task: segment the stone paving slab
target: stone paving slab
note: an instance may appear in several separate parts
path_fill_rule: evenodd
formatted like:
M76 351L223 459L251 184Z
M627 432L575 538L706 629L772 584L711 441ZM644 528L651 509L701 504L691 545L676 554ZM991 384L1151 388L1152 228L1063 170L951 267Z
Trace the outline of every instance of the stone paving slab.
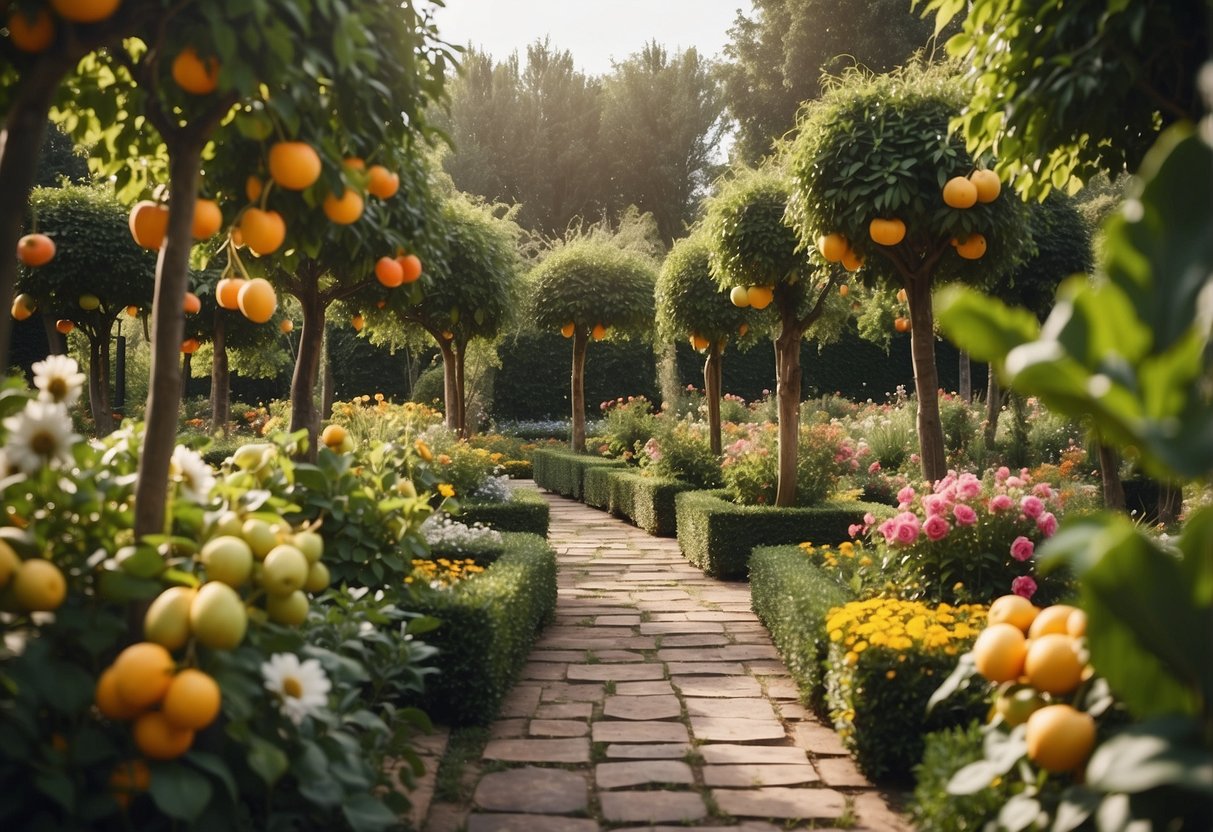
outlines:
M576 719L587 720L592 716L593 704L589 702L569 702L567 703L550 703L540 705L534 712L534 718L539 719Z
M686 711L692 717L724 717L729 718L775 720L776 714L769 700L762 698L745 698L715 699L689 696L686 700Z
M647 696L667 694L674 694L673 685L667 679L658 681L622 682L615 684L615 693L619 695L634 696Z
M617 743L608 745L605 753L608 759L679 759L687 756L692 750L692 746L688 743L668 743L634 744Z
M580 737L585 736L590 732L587 723L581 720L549 719L534 719L529 722L528 734L533 737L551 737L555 738L568 737Z
M642 743L670 743L689 742L689 735L686 726L677 722L649 721L619 721L596 721L592 726L592 741L597 742Z
M604 684L579 684L555 683L543 686L540 696L536 697L537 703L540 699L544 702L600 702L605 694Z
M665 671L662 665L657 663L635 663L631 664L603 664L569 665L567 669L567 678L571 681L645 681L658 680L665 677Z
M691 729L696 739L701 741L754 742L785 739L785 729L779 720L743 719L703 716L690 717Z
M632 762L611 762L597 764L595 771L595 781L599 789L611 789L626 788L650 784L669 784L690 785L694 784L694 773L687 763L677 760L645 760Z
M513 739L491 740L487 745L482 755L483 759L513 762L576 763L589 763L589 742L583 738L572 739Z
M477 786L473 799L476 806L482 809L527 814L564 814L584 811L588 804L588 792L586 778L582 775L558 769L528 767L491 773L484 776Z
M717 678L707 678L691 676L674 676L671 680L674 686L685 696L726 697L744 697L749 698L761 696L762 692L758 681L751 677L745 676Z
M707 744L699 747L698 752L708 764L743 764L747 763L770 764L803 764L808 758L804 749L790 746L723 744Z
M599 824L591 819L519 814L470 814L467 819L467 832L599 832Z
M667 662L667 669L671 676L709 675L733 677L745 676L746 670L740 663L732 662L717 662L713 661L693 662Z
M807 760L800 764L750 764L708 765L703 768L704 784L710 787L746 788L764 786L785 786L819 782L818 774Z
M707 816L707 807L702 796L696 792L650 791L614 791L599 794L604 819L610 822L648 822L696 820Z
M749 789L712 789L711 794L720 810L733 816L744 817L803 819L836 819L846 812L846 798L837 791L821 788L762 787Z
M656 720L675 719L683 713L681 704L675 695L624 696L620 695L607 697L604 703L603 715L610 718L632 720Z

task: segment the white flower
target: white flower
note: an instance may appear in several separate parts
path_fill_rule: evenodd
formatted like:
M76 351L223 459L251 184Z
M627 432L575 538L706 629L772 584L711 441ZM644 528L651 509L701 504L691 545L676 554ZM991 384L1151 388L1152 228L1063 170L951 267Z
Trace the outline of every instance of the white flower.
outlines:
M269 660L261 665L265 689L279 697L281 711L296 725L301 724L304 718L326 707L331 684L317 660L309 659L301 663L296 655L291 653L279 653L271 656Z
M66 407L71 407L79 400L86 376L80 372L78 364L75 359L62 355L50 355L45 360L33 363L34 383L39 391L39 400L61 403Z
M20 413L4 420L4 426L9 432L6 449L8 463L28 475L36 474L42 467L56 461L64 465L70 465L73 460L71 449L74 442L81 438L72 431L72 423L64 405L52 402L30 401Z
M198 453L181 445L176 445L170 463L170 478L181 484L181 495L199 504L205 504L215 484L215 478L211 469Z

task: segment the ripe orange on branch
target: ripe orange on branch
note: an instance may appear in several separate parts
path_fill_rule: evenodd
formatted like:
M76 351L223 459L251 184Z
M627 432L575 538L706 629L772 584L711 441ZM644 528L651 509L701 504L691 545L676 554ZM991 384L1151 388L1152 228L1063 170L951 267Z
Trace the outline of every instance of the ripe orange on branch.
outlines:
M115 660L112 666L117 693L125 703L135 708L145 708L160 702L163 698L173 678L175 667L174 661L168 650L161 645L146 641L134 644L124 649Z
M423 269L423 265L420 259L414 254L407 254L398 257L397 260L402 267L404 276L403 283L408 284L414 282L419 279L422 274Z
M964 259L973 260L980 259L986 253L987 245L987 241L983 235L975 232L962 241L958 241L956 248L957 254Z
M1050 772L1059 773L1071 771L1085 763L1095 745L1096 729L1093 717L1066 704L1054 704L1038 709L1028 718L1026 738L1028 757L1036 764Z
M121 0L51 0L51 5L55 12L63 19L80 23L93 23L102 21L112 16L120 4Z
M195 734L194 730L176 726L161 711L152 711L142 715L135 720L132 734L136 745L142 754L147 758L162 761L175 759L186 753L192 745Z
M167 206L150 200L138 201L132 208L128 220L130 231L135 242L143 248L155 251L160 249L164 242L167 231L169 212Z
M183 303L183 311L187 314L196 314L201 311L201 302L198 296L192 292L186 291Z
M197 669L187 668L178 673L172 680L166 692L162 705L162 711L169 722L180 728L200 730L210 725L218 715L221 703L221 692L219 686L213 677Z
M9 31L10 42L19 50L31 54L43 52L53 44L56 34L56 25L50 14L44 9L39 9L32 14L28 14L19 8L15 8L9 13L6 25Z
M312 146L305 142L293 141L283 141L273 145L269 151L268 164L271 177L279 186L291 190L303 190L312 185L319 178L322 167L320 157Z
M241 278L221 278L216 285L216 301L221 308L232 310L238 310L238 296L240 289L246 281Z
M325 197L322 208L325 214L331 222L341 225L348 225L357 221L362 215L364 208L364 199L355 189L347 188L340 196L331 193Z
M817 242L819 251L828 262L840 262L845 254L849 247L845 238L840 233L832 233L819 237Z
M44 265L52 260L56 252L56 247L52 239L45 234L34 233L23 236L19 241L17 248L17 257L20 262L29 267L38 267Z
M1001 188L1001 183L997 174L990 170L975 170L969 177L977 192L977 201L983 203L993 202L999 195Z
M369 178L367 188L370 193L380 199L388 199L395 195L399 189L399 175L380 165L374 165L368 170Z
M268 281L262 278L254 278L246 282L239 290L237 297L238 307L244 316L255 323L265 323L272 317L277 305L276 293Z
M905 224L901 219L895 218L890 219L874 218L869 224L869 234L872 240L882 246L893 246L899 244L905 238L906 230Z
M62 334L68 334L74 330L75 326L74 322L68 319L58 319L55 325L56 331Z
M207 239L217 233L222 226L223 220L222 213L218 205L214 200L200 198L196 200L192 226L192 235L196 241Z
M266 255L272 253L281 247L285 239L286 225L281 215L275 211L264 211L257 208L247 208L241 217L239 229L245 244L255 255Z
M203 60L192 46L187 46L174 58L171 69L172 78L177 85L186 92L197 95L205 95L214 91L218 86L219 64L215 57L210 56Z
M978 189L968 178L961 176L950 178L945 184L943 190L943 200L950 207L958 209L966 209L972 207L978 201Z
M387 288L396 288L404 283L404 269L402 264L394 258L383 256L377 261L375 267L375 274L378 281Z

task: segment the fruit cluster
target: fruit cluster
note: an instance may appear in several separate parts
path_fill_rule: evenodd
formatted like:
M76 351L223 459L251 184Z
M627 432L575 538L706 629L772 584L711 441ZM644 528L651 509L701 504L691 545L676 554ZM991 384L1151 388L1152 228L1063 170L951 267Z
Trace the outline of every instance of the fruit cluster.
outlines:
M988 680L1000 684L993 713L1012 728L1025 723L1028 758L1043 769L1057 773L1074 771L1085 763L1095 745L1096 731L1094 718L1061 699L1071 695L1094 674L1085 657L1086 614L1081 610L1063 603L1040 609L1019 595L1006 595L995 600L988 611L989 624L975 642L972 654L977 671Z
M757 286L737 286L732 288L730 292L730 301L739 308L753 308L757 310L764 310L774 300L774 287L767 285Z
M66 594L66 580L60 569L51 561L38 557L23 560L4 540L0 540L0 609L27 612L49 612L58 608L64 601Z

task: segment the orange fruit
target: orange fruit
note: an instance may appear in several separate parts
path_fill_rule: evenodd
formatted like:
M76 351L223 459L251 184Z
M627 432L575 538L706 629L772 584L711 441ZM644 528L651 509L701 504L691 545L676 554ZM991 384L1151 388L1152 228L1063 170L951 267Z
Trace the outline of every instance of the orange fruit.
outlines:
M366 171L366 166L365 161L359 157L347 157L342 160L342 166L347 169L357 171Z
M214 91L218 86L219 64L215 56L208 56L205 60L201 59L193 46L187 46L174 58L171 68L171 74L175 83L186 92L197 95L205 95Z
M363 315L359 313L360 314L354 314L351 318L351 324L357 332L361 332L365 325L365 320Z
M8 543L0 539L0 588L5 587L22 564L22 560L11 547Z
M387 288L396 288L404 283L404 269L402 264L394 258L385 256L376 261L375 274L379 282Z
M840 296L844 297L848 296L849 292L849 286L844 283L839 285L839 292Z
M560 330L561 334L566 338L570 338L574 335L575 329L575 323L571 321L563 325Z
M977 201L983 203L989 203L995 200L1000 193L1001 183L997 174L990 170L977 170L970 174L969 179L975 187L977 192Z
M52 260L56 252L56 247L52 239L46 235L38 233L24 235L18 242L17 251L17 258L23 264L30 267L38 267L44 265Z
M601 323L596 323L591 332L591 337L597 341L602 340L606 336L608 328Z
M305 142L293 141L281 141L271 147L268 158L268 164L271 177L281 187L291 190L302 190L312 185L319 178L322 168L320 157L312 146Z
M284 334L290 333L294 328L293 322L289 319L285 319L279 324L280 331Z
M897 245L905 238L906 230L905 222L896 218L889 219L875 218L869 223L869 234L872 240L880 245L889 246Z
M743 337L748 333L749 329L748 324L742 323L738 328L738 336Z
M250 207L245 210L240 221L239 230L247 246L256 255L267 255L277 250L285 240L286 226L282 217L278 212L270 210L265 211Z
M163 245L167 231L169 215L168 208L162 204L148 200L138 201L132 208L128 220L132 237L137 244L143 248L155 251Z
M1008 623L997 623L989 626L979 635L973 646L972 653L976 668L981 675L992 682L1005 682L1017 679L1023 671L1027 650L1026 639L1022 631Z
M222 278L216 285L216 301L221 308L232 310L238 310L238 296L240 289L246 281L242 278Z
M160 702L173 678L175 667L173 658L166 648L156 643L145 641L126 647L114 661L112 668L116 676L117 693L131 707L145 708Z
M15 7L8 16L6 24L9 31L9 38L14 47L26 53L40 53L50 47L56 37L56 27L53 17L44 9L38 9L31 15Z
M324 428L321 434L321 440L326 446L333 447L340 446L345 440L349 433L339 424L330 424Z
M952 208L965 209L972 207L977 202L978 194L977 187L968 178L961 176L950 178L945 184L943 190L943 197L945 204Z
M262 278L254 278L245 282L239 290L237 298L238 307L244 316L255 323L264 323L270 320L277 306L276 294L269 282Z
M41 558L33 558L23 562L10 581L10 591L19 608L28 612L56 610L63 602L66 595L66 581L63 574L57 566L49 561Z
M245 187L245 192L249 202L256 202L261 196L263 189L263 184L260 178L254 175L250 175L246 178Z
M340 197L331 193L326 196L323 203L323 211L330 221L336 224L347 225L354 223L361 217L364 209L364 201L362 196L352 188L346 188Z
M27 320L34 312L15 299L11 307L11 315L14 320L21 321Z
M130 305L126 307L126 312L129 317L137 317L139 313L139 307L134 305Z
M454 336L453 332L449 330L445 330L441 332L441 336L443 340L449 341L453 340Z
M956 248L957 254L965 259L974 260L979 259L985 254L987 247L987 243L985 237L981 234L975 232L962 241L958 241Z
M1057 695L1065 695L1076 689L1082 681L1083 665L1079 658L1074 641L1068 634L1050 633L1032 639L1027 650L1024 670L1031 685L1041 691Z
M199 349L200 343L198 339L191 338L183 341L181 347L181 352L185 354L193 354Z
M743 286L734 286L730 292L730 300L734 306L741 308L746 308L750 306L748 290Z
M404 278L403 283L408 284L414 282L419 279L422 274L423 268L421 260L415 254L408 254L397 257L397 259L404 271Z
M836 233L832 233L819 237L817 243L819 251L828 262L840 262L849 247L847 241L841 234Z
M995 599L988 608L987 619L987 624L1009 623L1026 633L1040 611L1027 599L1021 596L1013 594L1008 594Z
M380 199L388 199L395 195L399 189L399 175L389 171L384 167L379 165L373 165L369 170L369 179L367 187L370 193Z
M1071 613L1077 611L1075 607L1063 604L1057 604L1041 609L1031 624L1028 632L1029 638L1036 638L1051 633L1068 634L1068 620Z
M747 295L750 307L759 310L765 309L773 300L773 288L768 286L752 286L747 289Z
M51 5L56 13L62 18L73 22L86 23L95 23L106 19L113 15L122 0L51 0Z
M841 263L848 272L855 272L864 265L864 259L848 248L842 259Z
M911 331L911 323L909 319L905 317L899 316L894 319L894 326L896 332L903 333Z
M1035 764L1048 771L1058 773L1073 771L1085 763L1095 745L1096 729L1094 720L1090 715L1065 704L1055 704L1043 707L1031 714L1027 722L1026 740L1028 756Z
M74 322L68 319L60 319L56 321L55 327L56 331L62 334L68 334L74 330L75 326Z
M192 745L195 733L192 729L175 726L161 711L151 711L139 716L135 721L132 732L135 743L140 752L149 759L165 761L177 758L186 753Z
M201 302L197 295L192 292L186 291L183 303L183 311L187 314L197 314L201 309Z
M128 807L133 797L138 793L147 791L150 785L150 772L145 762L141 759L132 759L118 764L113 771L109 779L109 787L112 795L117 803L124 808Z
M1075 608L1071 612L1067 618L1066 627L1067 634L1074 638L1079 638L1085 635L1087 627L1087 615L1083 610Z
M690 343L695 350L700 351L707 349L710 344L709 340L693 332L690 337Z
M218 683L211 676L197 669L187 668L178 673L173 679L169 686L162 703L161 710L170 723L180 728L200 730L210 725L220 713L221 693Z
M213 200L198 198L196 202L192 226L192 235L195 240L204 240L216 234L222 226L223 222L222 213L217 203Z
M96 687L94 701L99 710L106 718L116 721L125 721L133 718L142 712L143 708L134 706L127 702L119 693L117 683L118 677L116 672L112 666L102 672Z

